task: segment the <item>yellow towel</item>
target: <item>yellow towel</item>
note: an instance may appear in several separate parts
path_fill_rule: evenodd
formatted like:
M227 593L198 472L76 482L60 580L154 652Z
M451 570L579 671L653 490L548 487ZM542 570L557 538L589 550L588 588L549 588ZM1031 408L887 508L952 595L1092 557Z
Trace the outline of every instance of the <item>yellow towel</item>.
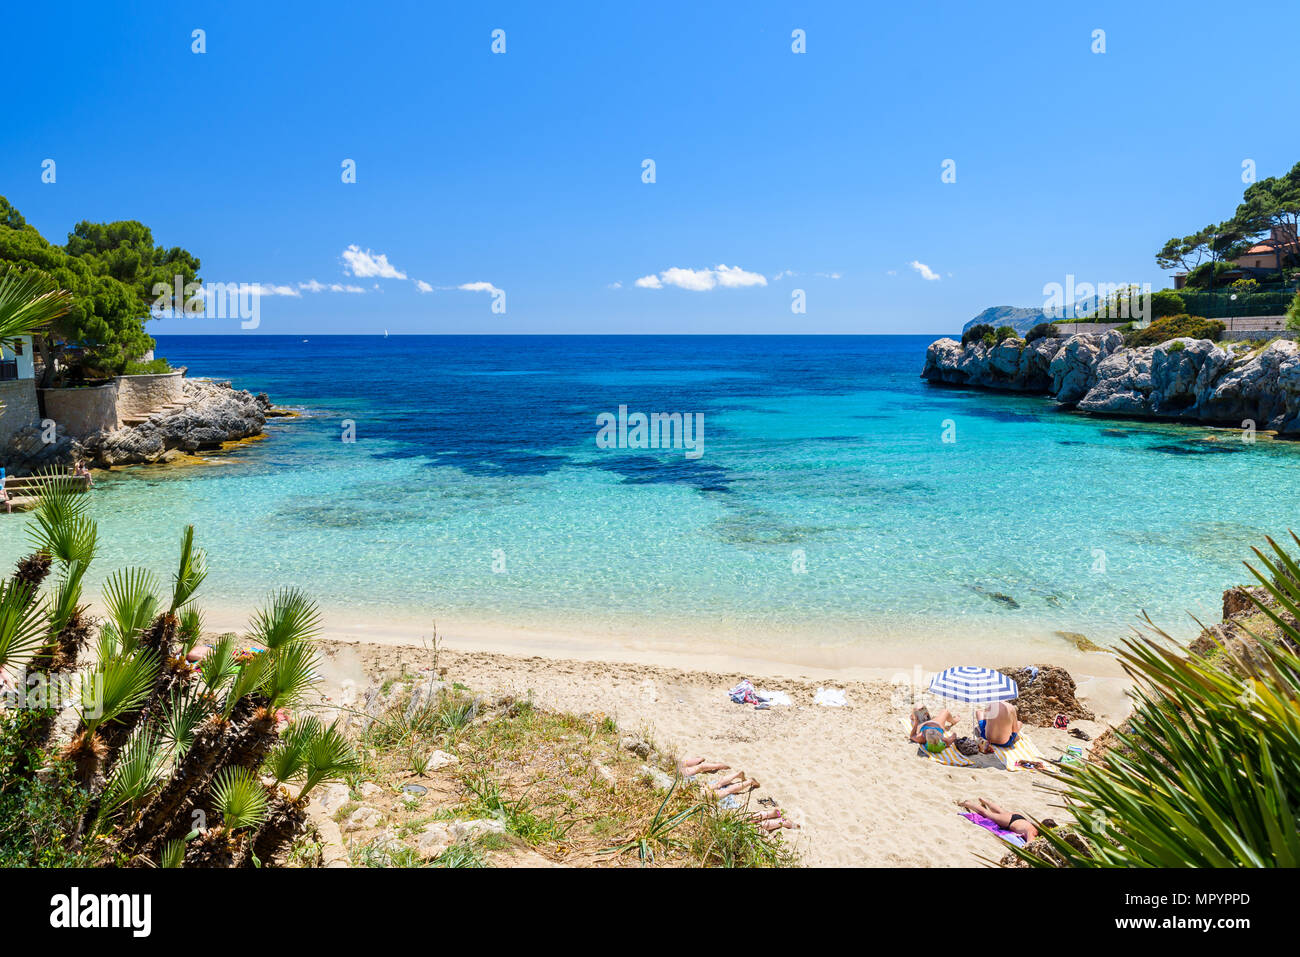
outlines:
M934 753L927 750L923 745L919 746L919 754L945 766L956 767L973 767L973 762L961 753L954 744L946 747L942 752Z
M919 754L945 766L958 767L972 767L974 763L966 757L953 745L947 746L943 751L936 754L928 751L923 745L918 745ZM906 733L910 736L912 728L912 723L909 717L900 717L900 723Z
M1030 770L1017 765L1018 761L1027 760L1040 761L1047 765L1047 761L1029 739L1023 734L1019 734L1014 744L1010 748L989 745L992 751L1004 765L1007 771L1019 771Z

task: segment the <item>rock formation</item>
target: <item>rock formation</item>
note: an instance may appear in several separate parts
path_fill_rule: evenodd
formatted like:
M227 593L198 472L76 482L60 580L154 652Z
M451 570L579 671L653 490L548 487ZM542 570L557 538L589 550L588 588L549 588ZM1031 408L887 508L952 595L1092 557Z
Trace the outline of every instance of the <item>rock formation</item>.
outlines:
M990 347L978 342L964 346L949 337L930 344L922 377L936 383L1049 395L1062 405L1095 414L1229 424L1239 427L1248 419L1257 427L1285 434L1300 434L1300 346L1289 340L1278 340L1255 352L1246 342L1229 349L1206 340L1179 338L1154 346L1127 348L1119 331L1040 339L1030 344L1016 337Z

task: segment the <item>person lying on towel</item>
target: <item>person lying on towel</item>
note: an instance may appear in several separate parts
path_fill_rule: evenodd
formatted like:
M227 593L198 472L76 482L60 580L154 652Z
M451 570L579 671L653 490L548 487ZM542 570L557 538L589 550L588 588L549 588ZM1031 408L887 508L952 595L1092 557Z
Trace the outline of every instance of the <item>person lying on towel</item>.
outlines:
M948 709L941 709L936 717L932 718L927 708L919 707L912 713L912 732L909 739L924 746L930 753L940 753L958 737L951 729L958 722Z

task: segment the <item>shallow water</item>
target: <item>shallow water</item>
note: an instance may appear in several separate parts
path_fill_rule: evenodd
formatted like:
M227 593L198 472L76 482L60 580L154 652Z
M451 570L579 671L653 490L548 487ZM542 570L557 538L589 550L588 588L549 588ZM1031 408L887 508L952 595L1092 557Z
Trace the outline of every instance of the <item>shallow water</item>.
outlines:
M1105 644L1127 634L1141 609L1183 636L1193 630L1187 612L1217 621L1220 592L1245 578L1249 546L1296 523L1300 446L1266 441L1244 445L1233 432L1096 419L1053 412L1045 399L939 389L919 380L927 337L291 337L160 337L158 352L195 374L226 378L304 412L297 420L271 420L269 439L247 445L210 466L128 469L99 480L92 497L102 545L92 584L121 564L142 564L168 574L182 524L193 522L213 568L202 592L210 605L249 608L275 586L296 584L316 595L336 628L376 621L467 623L775 647L795 643L869 650L874 642L1079 632ZM598 448L596 416L622 405L632 411L704 413L704 452ZM0 516L0 561L8 565L23 552L21 519ZM355 443L342 442L346 421L355 423Z

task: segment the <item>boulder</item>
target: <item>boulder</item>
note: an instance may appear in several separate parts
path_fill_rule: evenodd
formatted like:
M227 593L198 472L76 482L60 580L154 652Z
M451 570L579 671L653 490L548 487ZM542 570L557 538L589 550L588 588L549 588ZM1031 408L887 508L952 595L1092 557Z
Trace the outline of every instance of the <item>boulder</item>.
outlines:
M1076 682L1065 669L1039 664L1037 677L1027 668L1003 668L998 670L1016 683L1020 695L1015 702L1019 718L1026 726L1051 727L1057 714L1063 713L1071 720L1095 720L1095 715L1076 699Z

